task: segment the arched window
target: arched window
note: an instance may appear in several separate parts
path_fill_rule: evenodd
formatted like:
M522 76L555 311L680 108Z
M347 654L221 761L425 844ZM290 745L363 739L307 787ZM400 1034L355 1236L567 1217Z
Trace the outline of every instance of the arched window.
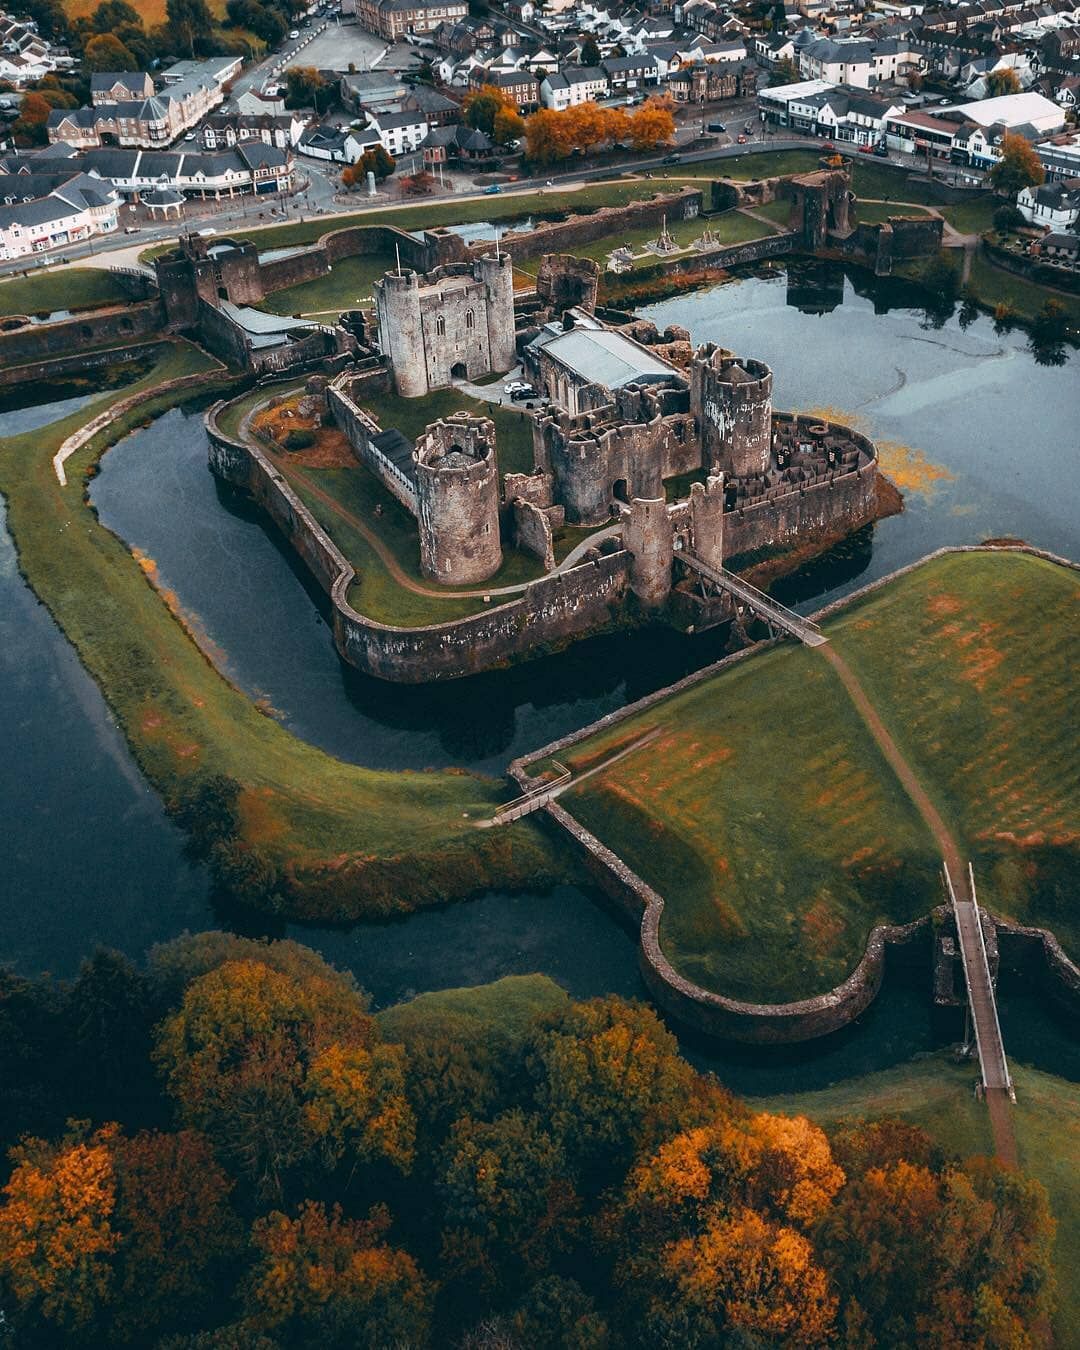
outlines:
M444 336L446 331L446 324L444 316L440 314L436 319L436 323L435 327L437 336Z
M473 330L475 321L473 309L469 309L466 313L466 328L469 330Z

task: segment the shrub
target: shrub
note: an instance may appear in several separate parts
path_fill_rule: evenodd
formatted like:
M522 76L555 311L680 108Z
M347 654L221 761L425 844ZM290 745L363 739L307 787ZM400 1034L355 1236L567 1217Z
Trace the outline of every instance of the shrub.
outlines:
M1023 227L1026 222L1022 214L1016 206L1007 203L998 207L993 214L993 225L999 234L1006 234Z
M313 430L302 428L296 428L289 431L284 438L283 444L284 448L290 451L299 451L312 447L316 442L316 435Z

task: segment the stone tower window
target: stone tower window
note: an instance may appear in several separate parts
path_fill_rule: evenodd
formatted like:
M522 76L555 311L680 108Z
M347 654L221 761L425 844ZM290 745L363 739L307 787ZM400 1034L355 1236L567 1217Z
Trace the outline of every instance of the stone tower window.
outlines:
M466 328L471 331L474 327L475 321L474 311L470 308L466 313Z
M446 324L444 315L439 315L436 319L435 329L437 336L444 336L446 331Z

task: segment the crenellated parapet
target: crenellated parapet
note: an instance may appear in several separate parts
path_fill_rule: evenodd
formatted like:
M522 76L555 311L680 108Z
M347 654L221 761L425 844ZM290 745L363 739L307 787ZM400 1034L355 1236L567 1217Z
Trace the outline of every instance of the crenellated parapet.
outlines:
M713 343L707 343L697 349L690 366L691 404L700 418L704 466L711 472L743 477L767 472L770 462L772 407L772 372L764 362L739 356Z
M446 584L469 584L484 581L498 570L502 562L499 515L499 487L494 424L489 418L460 413L429 425L417 440L413 455L417 494L421 570L426 578Z

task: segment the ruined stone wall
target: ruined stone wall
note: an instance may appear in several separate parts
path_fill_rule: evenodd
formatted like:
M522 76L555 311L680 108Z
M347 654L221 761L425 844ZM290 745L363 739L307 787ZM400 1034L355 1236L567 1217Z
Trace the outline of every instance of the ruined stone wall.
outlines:
M335 262L347 257L381 254L389 259L400 253L402 266L425 272L441 264L459 260L465 253L463 242L455 235L444 236L439 232L428 232L422 241L405 231L386 225L352 226L329 232L307 249L260 264L261 284L266 294L327 275ZM456 249L450 241L455 241L462 248Z
M198 302L196 326L200 342L216 356L227 363L245 367L248 363L248 345L242 330L214 304L200 298Z
M660 223L665 214L669 222L694 218L701 213L703 196L700 190L687 188L677 193L666 194L649 201L640 201L617 207L606 207L588 215L575 215L564 221L541 224L529 231L512 231L503 236L500 243L512 256L516 263L548 254L573 253L574 246L599 240L612 239L614 248L619 238L628 231ZM472 245L474 257L490 249L490 243L485 241Z
M872 461L858 469L826 475L823 481L800 487L728 512L725 516L725 555L730 558L768 546L785 544L823 532L845 528L854 529L874 517L877 462Z
M12 366L0 364L0 388L16 384L56 380L107 366L137 362L158 354L166 344L166 340L152 338L116 347L106 347L89 351L75 351L63 356Z
M518 497L511 502L513 541L516 548L533 556L540 560L546 572L553 571L555 564L551 520L544 510L526 499Z
M161 302L156 297L150 300L83 314L68 320L54 323L26 325L13 331L0 333L0 366L21 365L55 356L66 357L90 347L125 342L161 332L166 324Z
M461 677L525 659L546 647L556 647L614 623L627 596L630 559L627 553L618 551L533 582L521 596L466 619L414 629L400 629L377 623L354 611L347 599L355 571L285 480L259 450L228 437L217 424L218 404L206 416L211 468L218 476L251 494L286 535L321 587L329 593L334 610L335 641L342 659L366 673L394 682L417 683Z
M356 380L344 379L332 383L327 390L328 404L338 427L344 432L356 457L411 514L416 515L418 510L414 486L401 474L397 466L379 451L372 443L372 437L379 434L377 425L354 400L351 393Z
M596 309L599 274L598 264L593 260L566 254L544 255L537 277L536 294L541 307L550 315L557 318L568 308L577 308L592 312Z
M772 374L768 366L751 358L738 357L713 343L705 343L696 353L691 364L691 405L700 414L702 454L704 462L711 472L721 472L739 477L765 473L770 463L772 414L771 409Z

